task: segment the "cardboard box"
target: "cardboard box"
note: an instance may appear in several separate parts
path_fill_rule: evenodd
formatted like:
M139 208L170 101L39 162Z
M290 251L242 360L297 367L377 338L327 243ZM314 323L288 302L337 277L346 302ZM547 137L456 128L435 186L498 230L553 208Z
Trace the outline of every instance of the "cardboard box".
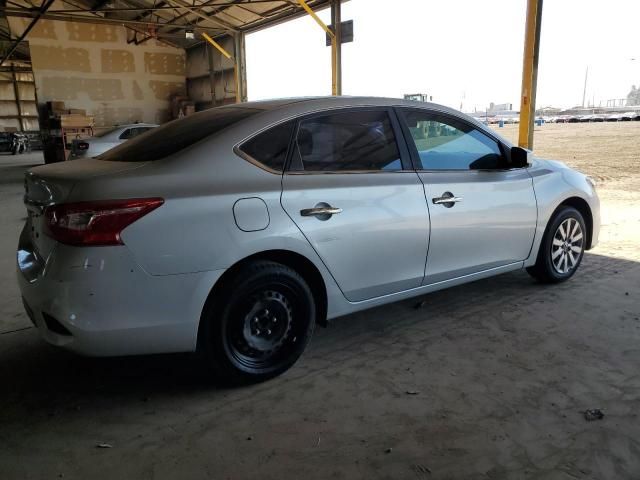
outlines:
M92 127L94 123L94 117L90 116L74 114L65 114L60 116L61 128L83 128Z
M69 114L75 114L79 115L86 116L86 110L84 109L76 109L70 108L72 109L68 109L67 112Z
M187 116L192 114L195 113L195 105L185 105L183 108L184 116Z
M47 109L52 112L57 111L65 111L66 107L65 106L65 102L63 101L46 101Z

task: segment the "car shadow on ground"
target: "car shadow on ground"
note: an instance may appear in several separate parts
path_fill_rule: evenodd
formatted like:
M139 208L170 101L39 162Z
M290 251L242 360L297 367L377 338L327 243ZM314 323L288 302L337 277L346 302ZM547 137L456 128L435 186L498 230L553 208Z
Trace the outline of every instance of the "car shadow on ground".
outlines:
M216 383L194 354L179 354L108 358L94 358L82 357L48 345L40 338L32 327L0 335L0 384L6 392L0 399L0 418L3 423L20 422L22 417L16 411L25 414L39 413L44 415L69 411L78 402L98 406L106 398L117 398L119 405L143 401L151 396L155 399L180 395L183 399L194 394L224 392L229 388ZM339 368L339 361L332 361L333 353L352 351L359 356L358 346L390 336L396 336L424 322L431 322L436 335L445 335L447 330L475 320L469 309L470 304L491 310L514 308L553 292L553 296L574 295L578 291L588 292L593 281L604 276L621 274L638 266L636 262L588 253L578 273L568 282L553 286L536 284L525 272L514 272L361 312L334 320L326 329L318 328L309 350L296 367L282 377L277 382L294 382L328 364Z

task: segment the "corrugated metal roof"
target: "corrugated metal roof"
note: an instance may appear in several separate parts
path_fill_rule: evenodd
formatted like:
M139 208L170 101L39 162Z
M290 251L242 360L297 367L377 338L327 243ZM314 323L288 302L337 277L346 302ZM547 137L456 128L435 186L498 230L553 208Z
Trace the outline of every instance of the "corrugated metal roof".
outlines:
M215 37L219 37L237 32L249 32L306 14L296 0L63 0L59 0L41 18L57 20L116 24L120 22L126 27L185 48L192 46L203 41L198 33L204 31ZM29 0L14 0L8 4L1 0L0 5L7 16L32 17L37 16L38 10ZM331 0L307 0L308 4L315 10L328 6ZM194 39L186 39L185 30L194 30L196 34Z

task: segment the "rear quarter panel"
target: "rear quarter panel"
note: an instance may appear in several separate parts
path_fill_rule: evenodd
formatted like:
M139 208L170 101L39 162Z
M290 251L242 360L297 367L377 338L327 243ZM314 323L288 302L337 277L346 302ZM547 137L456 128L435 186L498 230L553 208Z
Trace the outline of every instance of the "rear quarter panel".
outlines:
M150 163L134 171L118 173L110 177L80 182L74 190L71 200L161 197L166 201L163 205L126 228L122 233L122 239L139 265L150 275L173 275L226 269L248 256L270 250L288 250L304 256L316 266L323 277L328 296L340 298L342 294L327 269L297 227L286 214L280 204L282 176L261 169L233 153L233 146L246 135L246 129L244 135L240 132L201 142L171 157ZM239 228L234 217L234 204L242 198L260 198L268 208L269 222L265 229L257 231L244 231Z

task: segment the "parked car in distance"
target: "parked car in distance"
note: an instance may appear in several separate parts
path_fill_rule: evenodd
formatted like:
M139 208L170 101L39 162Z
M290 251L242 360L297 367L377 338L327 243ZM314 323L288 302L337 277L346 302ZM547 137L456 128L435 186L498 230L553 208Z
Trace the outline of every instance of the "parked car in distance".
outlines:
M31 149L29 137L23 133L15 132L0 132L0 152L8 152L15 155L27 152Z
M88 355L122 355L196 351L218 375L236 382L264 381L289 369L304 352L316 325L350 313L523 268L541 282L559 283L575 274L586 250L597 244L600 224L599 202L592 179L559 162L537 158L531 152L515 146L468 115L431 103L368 97L329 97L251 102L207 110L160 126L93 159L30 168L25 177L25 204L29 214L19 240L17 256L18 281L26 311L47 342Z
M72 148L74 158L90 158L95 157L109 150L154 128L159 126L155 124L139 123L122 125L111 128L99 133L88 139L74 141Z
M587 115L583 115L578 117L578 121L582 123L591 122L602 122L604 121L604 117L603 115L595 114L589 114Z
M627 112L620 114L619 120L621 121L625 121L640 120L640 112L629 111L631 112Z

